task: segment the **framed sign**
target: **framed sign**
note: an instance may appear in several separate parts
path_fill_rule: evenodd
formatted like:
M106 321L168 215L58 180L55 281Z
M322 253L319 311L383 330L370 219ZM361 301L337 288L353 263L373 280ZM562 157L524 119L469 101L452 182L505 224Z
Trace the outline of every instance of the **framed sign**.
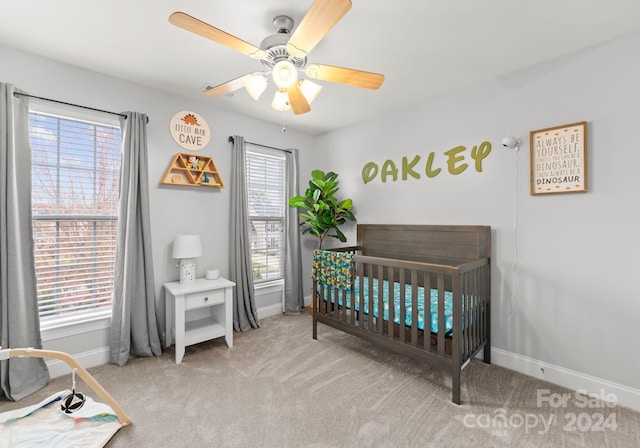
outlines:
M587 121L570 124L530 132L530 195L583 192L587 192Z
M188 111L180 111L173 116L170 122L170 132L175 141L183 148L194 151L203 149L209 143L210 137L210 129L204 118L194 112Z

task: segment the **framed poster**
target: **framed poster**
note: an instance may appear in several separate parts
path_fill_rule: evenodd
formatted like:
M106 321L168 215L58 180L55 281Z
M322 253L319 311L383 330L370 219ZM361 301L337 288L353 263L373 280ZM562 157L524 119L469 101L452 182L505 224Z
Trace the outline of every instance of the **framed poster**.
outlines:
M587 192L587 121L570 124L530 132L530 195L565 193Z

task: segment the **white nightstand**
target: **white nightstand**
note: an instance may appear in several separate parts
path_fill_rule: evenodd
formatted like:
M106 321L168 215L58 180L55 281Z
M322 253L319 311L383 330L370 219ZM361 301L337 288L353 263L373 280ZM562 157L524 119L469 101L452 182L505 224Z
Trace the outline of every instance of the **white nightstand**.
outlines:
M228 347L233 347L233 324L232 320L233 298L233 288L236 284L224 278L212 280L200 278L188 283L172 282L164 284L166 305L166 348L175 340L175 351L176 363L181 363L186 346L224 336Z

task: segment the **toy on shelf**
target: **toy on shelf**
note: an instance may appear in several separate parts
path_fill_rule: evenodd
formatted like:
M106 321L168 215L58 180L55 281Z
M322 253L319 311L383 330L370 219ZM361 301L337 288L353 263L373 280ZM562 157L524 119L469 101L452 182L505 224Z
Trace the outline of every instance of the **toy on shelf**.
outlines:
M197 157L186 153L179 153L174 156L167 169L160 183L168 185L195 186L200 186L218 188L223 188L224 184L211 157L201 156Z

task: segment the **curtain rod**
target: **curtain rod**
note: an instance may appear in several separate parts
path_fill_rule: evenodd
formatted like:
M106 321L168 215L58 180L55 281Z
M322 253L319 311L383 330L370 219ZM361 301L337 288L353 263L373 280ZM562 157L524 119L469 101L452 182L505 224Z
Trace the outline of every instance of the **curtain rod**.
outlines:
M99 109L81 105L71 103L53 99L37 96L19 92L14 92L14 96L18 97L19 96L23 96L27 97L66 105L71 106L82 108L99 112L106 113L114 115L117 115L126 119L127 118L125 114ZM147 123L149 122L149 118L147 115Z
M285 152L290 153L292 152L290 150L278 148L253 142L247 141L245 139L245 143L249 143L250 144L267 148ZM235 139L234 138L233 136L229 136L228 141L233 143Z

